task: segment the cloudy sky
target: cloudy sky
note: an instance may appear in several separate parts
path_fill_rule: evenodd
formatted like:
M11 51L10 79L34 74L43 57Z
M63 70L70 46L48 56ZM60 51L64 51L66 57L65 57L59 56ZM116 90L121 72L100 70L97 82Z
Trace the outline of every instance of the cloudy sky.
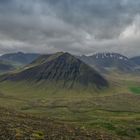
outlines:
M0 0L0 54L21 51L27 52L31 52L50 53L58 51L66 51L70 52L74 54L91 54L97 52L118 52L129 56L133 56L140 55L140 0Z

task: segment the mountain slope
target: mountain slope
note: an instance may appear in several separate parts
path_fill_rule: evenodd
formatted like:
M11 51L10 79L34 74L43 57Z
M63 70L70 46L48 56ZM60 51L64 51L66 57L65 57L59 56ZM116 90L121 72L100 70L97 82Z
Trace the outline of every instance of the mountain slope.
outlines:
M50 82L54 82L56 84L60 84L60 82L63 86L64 87L77 87L77 85L88 86L95 86L98 88L106 87L108 86L108 82L97 72L92 68L80 60L68 53L55 53L57 54L49 55L44 55L39 57L39 58L29 65L23 70L17 73L12 74L5 77L4 76L4 80L12 80L16 81L21 80L29 80L37 82L44 81Z
M25 65L30 63L37 58L40 54L29 53L25 54L27 53L17 52L19 53L15 53L5 54L0 57L0 61L1 60L12 62L17 63L21 65Z
M140 66L140 56L137 56L130 59L130 60L134 62L136 64Z
M13 65L7 62L0 60L0 73L7 72L15 69Z
M134 69L136 65L133 61L130 60L126 57L120 54L116 53L97 53L97 54L90 56L83 56L79 57L81 60L90 65L94 67L98 67L96 68L100 70L100 71L104 71L117 70L124 72L132 72L136 69Z

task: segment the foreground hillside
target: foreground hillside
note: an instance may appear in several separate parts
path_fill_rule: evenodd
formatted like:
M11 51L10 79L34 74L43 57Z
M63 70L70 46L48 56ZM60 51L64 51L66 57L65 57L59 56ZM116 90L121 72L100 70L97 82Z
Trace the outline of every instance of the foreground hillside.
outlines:
M120 138L120 140L139 140L140 134L140 96L138 91L134 92L128 91L130 87L131 88L139 88L138 84L129 79L126 79L126 81L122 80L117 80L117 89L113 88L105 91L98 91L82 90L78 91L68 90L63 89L59 90L50 85L49 88L44 85L38 85L33 83L21 82L4 82L0 83L0 105L7 108L14 109L20 112L27 113L33 116L46 118L50 117L49 118L57 122L61 122L65 124L68 124L88 130L88 132L96 130L97 132L104 133L109 135L112 134L116 139ZM9 113L11 119L9 120L11 121L6 120L8 115L4 116L1 121L4 127L2 128L10 128L4 126L12 122L12 128L14 128L13 125L17 127L21 130L25 127L32 126L30 130L38 130L42 132L42 129L48 132L49 130L53 133L58 132L57 134L61 136L62 133L60 127L56 129L56 125L52 126L56 131L52 131L52 128L48 128L46 123L38 119L35 121L33 117L28 122L28 116L24 118L25 122L21 121L22 122L18 121L18 117L14 117L14 113L15 112L11 111L12 117ZM85 136L80 133L79 140L84 139ZM85 138L87 140L95 140L91 138ZM7 112L3 110L2 113ZM100 137L99 140L103 140ZM106 139L104 140L109 140L108 138Z
M46 118L40 118L25 114L14 111L16 110L11 110L3 108L0 108L0 140L113 140L118 139L110 135L100 132L100 133L96 131L89 131L83 128L71 126L70 125L58 122L55 122Z

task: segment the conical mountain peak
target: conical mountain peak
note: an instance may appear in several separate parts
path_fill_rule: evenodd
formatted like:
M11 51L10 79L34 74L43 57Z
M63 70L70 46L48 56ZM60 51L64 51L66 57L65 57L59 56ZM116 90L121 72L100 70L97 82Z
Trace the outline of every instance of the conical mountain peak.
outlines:
M7 79L10 80L30 80L38 82L41 81L54 82L57 84L61 82L62 84L63 82L64 87L76 87L77 85L86 86L92 85L94 88L95 86L99 88L101 87L105 87L109 84L108 83L99 73L89 66L74 56L68 53L64 53L60 52L62 53L57 53L50 55L45 55L41 56L25 68L24 70L13 75L8 76Z

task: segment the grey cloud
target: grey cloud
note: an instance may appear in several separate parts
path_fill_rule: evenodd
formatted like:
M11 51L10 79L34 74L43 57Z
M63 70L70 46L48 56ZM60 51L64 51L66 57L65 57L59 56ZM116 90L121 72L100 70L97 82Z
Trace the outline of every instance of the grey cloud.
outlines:
M89 53L107 50L112 51L122 52L128 55L137 55L140 49L139 46L139 37L137 37L133 34L134 38L120 38L121 34L130 26L134 24L139 27L140 20L135 20L140 14L140 1L138 0L85 0L23 0L0 0L0 53L4 53L14 51L37 52L43 52L68 51L77 54Z

